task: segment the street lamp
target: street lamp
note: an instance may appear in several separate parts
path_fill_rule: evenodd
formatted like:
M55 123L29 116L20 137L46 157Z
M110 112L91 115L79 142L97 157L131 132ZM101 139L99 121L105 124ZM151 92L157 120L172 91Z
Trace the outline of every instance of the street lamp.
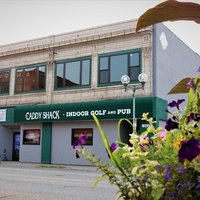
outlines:
M139 73L138 79L140 83L141 84L135 84L132 86L133 96L132 94L133 100L133 106L132 110L133 114L133 133L136 132L137 124L137 120L135 116L135 98L136 90L141 89L145 90L144 89L144 86L147 81L148 77L145 73L141 73L140 75ZM121 77L121 81L124 86L125 90L125 92L126 92L128 88L128 84L130 83L130 77L126 75L124 75Z

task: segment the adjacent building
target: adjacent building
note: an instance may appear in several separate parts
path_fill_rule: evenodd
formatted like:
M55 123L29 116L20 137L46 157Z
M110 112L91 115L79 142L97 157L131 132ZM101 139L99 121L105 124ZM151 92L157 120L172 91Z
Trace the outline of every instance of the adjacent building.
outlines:
M1 159L16 160L23 162L49 163L56 164L78 164L82 165L89 164L83 159L76 159L72 143L83 133L87 133L90 137L86 145L99 155L104 160L108 160L107 155L98 131L91 114L95 114L99 119L103 128L107 135L110 142L115 142L117 138L117 124L120 118L132 119L133 112L132 105L132 90L125 92L120 80L122 75L126 74L130 76L131 84L138 84L137 76L142 72L148 74L148 81L145 85L144 90L137 90L136 105L135 112L138 119L138 132L142 131L148 124L140 120L142 113L147 112L157 121L157 125L162 125L167 118L166 112L167 102L180 96L166 95L177 82L186 77L193 77L200 62L200 56L187 46L163 24L159 24L146 28L139 32L135 33L136 19L112 24L41 38L8 45L0 46L0 151ZM132 130L127 124L122 124L122 138L127 139Z

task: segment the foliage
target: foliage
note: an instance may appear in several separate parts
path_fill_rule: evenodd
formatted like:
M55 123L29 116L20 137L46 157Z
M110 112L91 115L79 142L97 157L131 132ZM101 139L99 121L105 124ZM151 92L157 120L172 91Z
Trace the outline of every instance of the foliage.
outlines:
M104 145L110 158L108 163L103 163L101 159L91 152L90 149L84 146L84 141L87 137L84 135L80 137L80 141L76 143L75 148L78 149L77 153L82 156L91 163L96 166L96 168L102 172L102 176L97 179L95 185L104 178L107 177L110 183L117 186L119 189L119 194L118 199L129 200L157 200L162 199L171 200L176 199L187 200L191 199L195 200L200 199L200 89L199 76L193 80L193 81L188 94L188 102L185 110L181 111L179 107L184 100L180 99L176 101L173 101L168 104L169 108L176 108L176 112L167 111L170 117L166 122L165 130L160 127L156 128L155 123L152 118L148 116L148 112L143 114L142 119L148 122L149 126L144 132L139 135L135 133L130 134L129 144L124 144L118 139L114 144L110 145L105 133L101 126L101 125L96 116L93 116L99 130ZM120 119L119 124L123 121L128 119ZM118 133L120 129L120 124L118 127Z
M166 21L186 20L190 20L195 21L195 22L200 24L200 5L196 3L188 2L181 2L173 0L167 0L148 10L142 15L139 17L136 29L136 31L138 31L143 28L154 24Z

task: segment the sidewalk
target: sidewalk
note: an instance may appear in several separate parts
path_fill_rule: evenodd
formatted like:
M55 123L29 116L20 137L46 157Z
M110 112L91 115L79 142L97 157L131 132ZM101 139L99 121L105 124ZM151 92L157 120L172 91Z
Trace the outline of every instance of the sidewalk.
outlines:
M48 164L34 163L30 163L15 161L0 161L0 168L2 167L6 167L23 168L39 168L48 169L67 170L71 170L88 171L96 171L96 168L93 166L71 165L64 165Z

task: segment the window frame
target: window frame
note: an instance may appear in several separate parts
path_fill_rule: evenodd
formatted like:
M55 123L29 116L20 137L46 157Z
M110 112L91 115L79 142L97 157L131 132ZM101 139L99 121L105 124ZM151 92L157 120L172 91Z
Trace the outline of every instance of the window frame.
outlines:
M130 70L135 68L134 67L140 68L139 69L139 71L138 76L141 73L142 69L142 50L140 49L131 49L133 50L120 51L107 53L103 54L99 54L98 57L98 81L97 83L98 87L113 85L121 84L121 80L117 81L113 81L113 82L110 81L111 77L111 58L114 56L127 55L127 72L126 76L127 74L130 78ZM134 53L139 53L139 65L135 66L131 66L130 55ZM107 57L108 59L108 69L105 70L105 69L100 70L100 60L101 58L105 58ZM102 71L108 71L108 82L104 83L100 83L100 76ZM134 83L138 82L138 79L133 79L129 82Z
M55 62L54 85L54 90L67 90L74 89L87 88L91 87L91 74L92 64L92 60L91 56L87 56L87 57L76 58L68 59L57 61ZM66 73L66 65L67 63L78 62L79 61L80 63L79 67L80 65L79 73L80 71L79 80L79 85L67 86L65 84L66 76L65 71ZM85 60L89 60L90 64L89 62L89 84L82 85L83 71L83 63ZM63 71L62 76L63 74L62 86L59 86L58 88L57 75L57 65L60 65L58 64L63 64Z
M41 135L41 130L39 129L24 129L23 132L23 143L22 141L23 145L40 145ZM30 133L32 132L32 133L35 137L36 138L38 138L38 142L34 142L34 140L33 138L31 143L31 141L26 141L26 135L32 134ZM38 133L39 137L36 137L36 133L37 135Z
M30 65L16 68L15 71L15 94L24 93L42 92L46 91L46 83L47 71L47 67L46 63L40 63L42 64ZM27 72L25 71L32 68L36 68L37 69L36 82L36 89L30 90L24 90L24 82L26 81L24 75L22 78L22 91L17 91L17 74L19 70L22 70L23 75ZM44 83L44 87L43 89L39 89L40 80L39 76L40 78L39 71L40 73L39 69L40 67L44 67L45 71Z
M3 73L8 72L9 73L8 84L8 91L7 92L3 92L3 94L0 90L0 95L9 95L10 91L10 84L11 74L11 70L9 69L2 69L1 68L0 73Z
M91 136L89 135L88 141L87 139L86 142L84 145L89 146L93 146L94 136L94 129L92 128L72 128L71 131L71 145L73 146L74 143L81 135L82 134L86 133L86 131L91 131L89 134L91 134ZM81 132L79 137L75 137L74 134L79 134L74 131L76 131Z

